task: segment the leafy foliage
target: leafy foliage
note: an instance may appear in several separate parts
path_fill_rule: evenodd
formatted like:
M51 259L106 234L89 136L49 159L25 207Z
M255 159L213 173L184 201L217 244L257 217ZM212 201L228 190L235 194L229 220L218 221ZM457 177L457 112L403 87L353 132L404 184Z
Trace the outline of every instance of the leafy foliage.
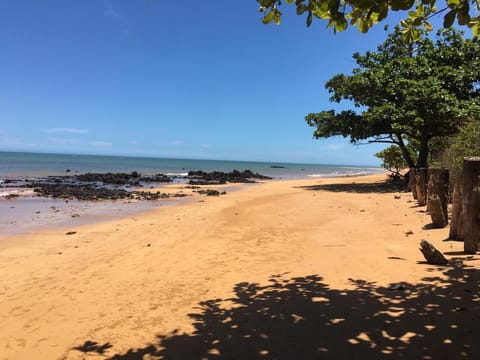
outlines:
M465 122L480 116L480 89L478 81L480 77L480 43L477 39L469 40L463 38L460 32L451 29L438 31L436 42L424 34L418 42L407 44L403 42L401 30L397 27L383 44L378 47L376 52L367 52L364 56L357 53L353 55L358 67L352 70L352 75L337 74L324 85L331 94L330 101L339 103L345 100L352 102L356 109L364 109L360 112L351 110L337 112L331 110L308 114L305 119L309 125L315 127L314 137L319 138L339 135L350 138L352 143L357 143L362 141L391 143L399 146L409 167L427 167L430 144L435 139L454 135ZM408 143L414 144L418 150L418 157L416 165L407 148Z
M444 28L450 28L456 20L459 25L470 27L475 37L480 37L480 17L478 13L480 6L480 0L447 0L441 9L437 7L437 0L347 0L340 1L336 0L283 0L288 4L294 4L298 15L306 15L306 25L310 26L314 18L323 19L328 21L327 27L333 28L334 32L345 30L349 24L357 27L360 32L365 33L374 25L386 18L390 11L408 11L408 17L401 22L403 36L406 41L417 41L421 36L419 28L423 27L427 31L434 29L428 20L433 16L444 14L443 23ZM280 24L282 13L279 8L283 5L281 0L256 0L260 5L259 10L264 13L263 22L268 23L272 22Z
M463 158L469 156L480 156L480 120L476 120L470 122L461 128L457 136L450 139L450 144L444 151L439 165L449 168L452 177L459 177L463 166Z

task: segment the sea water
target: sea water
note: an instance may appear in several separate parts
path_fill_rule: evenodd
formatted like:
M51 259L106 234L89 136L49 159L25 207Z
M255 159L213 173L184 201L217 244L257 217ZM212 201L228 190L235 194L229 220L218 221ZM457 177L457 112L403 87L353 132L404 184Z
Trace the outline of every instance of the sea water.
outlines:
M74 175L89 172L103 173L110 172L118 172L129 173L135 170L143 175L163 173L169 175L184 176L190 171L200 170L208 172L217 171L229 172L235 170L249 170L278 179L295 179L365 175L383 172L381 168L356 166L303 164L263 162L204 160L131 157L31 153L9 152L0 152L0 237L29 233L51 227L67 228L93 222L133 216L137 213L158 207L176 203L181 200L153 201L85 201L56 199L34 196L33 189L27 188L19 188L15 189L3 187L9 178L24 179L54 175ZM12 193L20 196L10 199L6 197Z
M54 175L70 175L91 172L99 173L114 172L130 173L135 170L143 175L151 175L161 173L169 175L185 175L190 171L200 170L208 172L215 171L229 172L235 170L248 170L278 179L291 179L325 177L354 176L382 173L383 169L377 167L359 166L308 164L268 162L183 159L90 155L58 154L9 152L0 152L0 183L4 178L45 176Z

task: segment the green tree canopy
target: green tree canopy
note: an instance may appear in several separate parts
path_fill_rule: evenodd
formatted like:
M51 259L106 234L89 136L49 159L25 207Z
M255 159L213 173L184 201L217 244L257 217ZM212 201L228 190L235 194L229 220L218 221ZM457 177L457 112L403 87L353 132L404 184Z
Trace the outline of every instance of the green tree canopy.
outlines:
M389 175L393 178L398 178L401 174L401 170L407 168L408 166L403 156L402 151L398 145L392 145L373 155L382 160L381 166L392 173Z
M306 15L306 25L310 26L314 18L328 20L328 27L332 27L335 32L345 30L349 24L355 26L363 33L367 32L372 26L386 18L390 11L409 11L406 19L401 21L404 38L409 41L417 40L420 36L418 29L423 26L426 30L432 30L432 25L428 22L432 16L443 15L443 27L450 28L456 20L459 25L470 27L475 36L480 36L480 0L449 0L443 1L429 0L301 0L283 0L288 4L295 4L297 15ZM282 15L281 8L282 0L256 0L260 5L260 11L264 12L263 23L273 22L279 25Z
M470 156L480 156L480 119L477 119L468 123L462 127L457 135L449 140L448 147L444 150L439 162L440 165L446 167L450 170L450 176L454 178L461 177L461 173L463 168L463 158Z
M345 100L352 102L355 110L336 111L330 110L309 114L305 118L309 125L315 127L314 137L321 138L339 135L350 138L352 143L369 142L382 142L395 144L401 148L405 160L410 167L427 167L430 142L434 139L455 134L465 122L480 116L480 42L476 39L464 39L461 33L452 29L438 31L435 41L424 34L417 42L407 44L403 42L401 31L397 27L383 44L378 47L376 52L368 52L361 56L358 52L353 55L358 67L354 68L351 75L337 74L324 85L331 94L330 101L339 103ZM408 142L414 143L419 152L416 164L407 149Z

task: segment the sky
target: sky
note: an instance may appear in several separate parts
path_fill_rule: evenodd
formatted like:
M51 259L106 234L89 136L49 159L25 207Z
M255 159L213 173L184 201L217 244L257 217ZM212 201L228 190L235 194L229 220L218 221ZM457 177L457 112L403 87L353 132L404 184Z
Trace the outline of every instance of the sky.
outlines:
M320 20L307 29L304 18L295 15L293 6L284 6L282 25L264 25L255 0L230 1L104 0L0 0L0 151L14 151L234 160L291 162L324 164L379 165L380 161L372 155L386 146L380 144L353 146L344 138L312 139L313 130L303 119L308 113L331 109L346 109L350 105L331 103L323 84L337 73L349 74L355 65L351 54L375 49L387 36L382 23L365 35L352 28L336 35Z

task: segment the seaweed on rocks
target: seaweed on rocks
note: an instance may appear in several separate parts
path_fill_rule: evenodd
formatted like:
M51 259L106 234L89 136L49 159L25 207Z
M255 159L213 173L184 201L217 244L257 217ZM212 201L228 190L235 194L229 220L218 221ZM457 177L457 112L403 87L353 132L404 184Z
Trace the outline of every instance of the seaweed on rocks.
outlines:
M101 182L105 184L120 185L133 185L138 186L142 182L172 182L172 178L166 175L160 173L150 176L141 176L141 174L136 171L129 173L87 173L76 176L76 180L84 182Z
M149 176L143 176L136 171L129 173L88 173L77 175L50 176L31 179L2 179L0 187L32 188L38 196L43 196L64 199L91 200L119 200L124 199L153 200L188 196L182 193L168 194L159 192L133 191L127 189L133 187L141 187L146 183L172 182L173 178L160 173ZM200 185L213 185L231 183L254 183L259 179L270 179L272 178L248 170L242 171L234 170L230 172L218 172L190 171L186 177L181 177L185 181L189 180L190 188L196 188ZM223 194L215 190L206 190L204 194L208 196L215 196Z
M131 199L133 198L133 194L123 189L111 189L100 187L96 187L91 185L69 184L33 183L34 192L41 196L65 199L90 200L108 200Z
M225 191L219 192L221 191L210 189L205 189L201 190L197 190L196 192L202 195L211 196L216 196L225 195L226 193Z
M262 180L271 179L270 177L256 173L254 173L250 170L240 171L234 170L231 172L223 172L215 171L211 172L197 171L191 171L188 173L189 183L191 185L219 185L229 183L256 183L255 178L256 180L260 179Z
M149 200L167 199L173 197L182 197L187 196L184 194L170 194L158 192L135 191L131 192L123 189L111 189L103 187L98 187L90 185L80 184L62 184L34 183L34 191L40 196L44 196L65 199L90 200L121 200L126 199Z

